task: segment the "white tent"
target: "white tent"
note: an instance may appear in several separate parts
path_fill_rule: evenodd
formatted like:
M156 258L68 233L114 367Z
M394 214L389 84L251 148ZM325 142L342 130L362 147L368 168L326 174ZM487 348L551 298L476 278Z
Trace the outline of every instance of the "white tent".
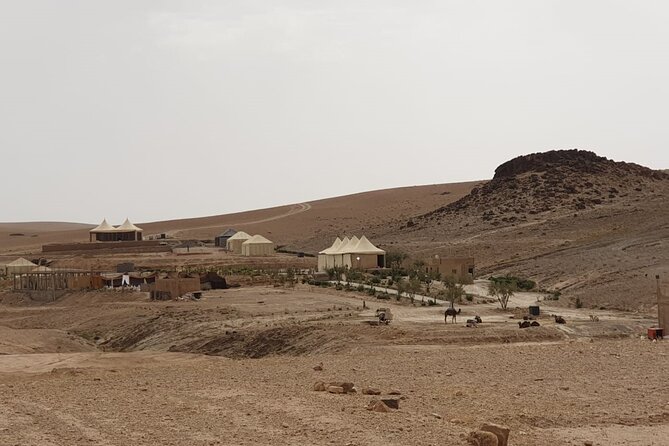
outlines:
M226 243L226 249L236 254L242 254L242 244L251 238L251 236L243 231L239 231L229 238Z
M385 251L375 246L363 235L360 239L356 246L351 250L350 254L370 254L385 255Z
M91 241L95 240L104 242L121 241L141 241L143 229L136 226L127 219L125 221L122 225L115 227L111 225L104 218L102 223L89 231L89 240Z
M96 227L90 230L89 232L94 233L110 232L114 232L115 228L111 225L108 223L106 219L102 219L104 220Z
M4 268L7 275L14 274L22 274L30 272L38 266L34 263L24 258L19 258L7 264L6 264Z
M124 223L118 227L117 226L116 231L121 232L143 232L143 229L140 228L135 225L128 220L130 219L126 219Z
M266 238L260 235L255 235L242 243L242 250L241 254L245 256L268 256L274 254L274 243Z
M363 269L369 269L381 267L385 267L385 251L373 245L363 234L359 240L355 235L350 238L346 237L338 244L339 238L336 239L332 246L320 252L318 262L318 271L324 271L333 267L339 267Z
M334 255L337 251L343 242L338 236L331 246L320 252L318 256L318 271L324 271L334 267Z

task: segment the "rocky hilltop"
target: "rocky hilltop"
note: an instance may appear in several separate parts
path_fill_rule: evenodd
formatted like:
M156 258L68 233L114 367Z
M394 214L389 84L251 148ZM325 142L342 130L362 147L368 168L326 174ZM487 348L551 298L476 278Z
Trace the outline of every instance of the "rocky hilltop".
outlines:
M437 220L446 215L462 214L470 216L479 216L481 220L496 225L527 221L534 216L544 217L550 213L576 212L640 198L653 191L657 184L669 182L669 174L631 163L618 162L599 156L591 151L575 150L556 150L517 157L497 167L493 179L482 186L473 189L470 194L461 199L423 215L418 219Z

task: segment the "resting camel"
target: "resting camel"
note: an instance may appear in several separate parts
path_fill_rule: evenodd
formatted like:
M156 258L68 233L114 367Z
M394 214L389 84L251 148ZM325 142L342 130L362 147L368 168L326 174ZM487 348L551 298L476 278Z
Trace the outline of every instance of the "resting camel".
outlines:
M528 321L521 321L523 322L518 322L519 328L527 328L531 326L531 323Z
M447 323L448 316L451 316L452 320L452 323L456 323L456 318L459 313L460 315L461 309L455 310L455 308L451 307L445 310L445 323Z
M566 324L566 320L561 316L557 315L554 316L556 324Z

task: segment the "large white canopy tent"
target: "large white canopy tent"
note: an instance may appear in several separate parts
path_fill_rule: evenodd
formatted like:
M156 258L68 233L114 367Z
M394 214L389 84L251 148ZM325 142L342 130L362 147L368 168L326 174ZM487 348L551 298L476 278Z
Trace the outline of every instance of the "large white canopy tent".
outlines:
M89 240L92 242L95 238L95 241L107 242L118 241L141 241L143 230L126 219L124 223L119 226L115 227L109 224L106 219L103 219L102 223L89 231Z
M342 267L352 269L365 269L381 268L385 267L385 258L386 252L374 245L363 235L358 239L355 235L350 238L346 237L338 244L339 238L335 240L332 246L320 252L318 262L318 270L323 271L335 267Z

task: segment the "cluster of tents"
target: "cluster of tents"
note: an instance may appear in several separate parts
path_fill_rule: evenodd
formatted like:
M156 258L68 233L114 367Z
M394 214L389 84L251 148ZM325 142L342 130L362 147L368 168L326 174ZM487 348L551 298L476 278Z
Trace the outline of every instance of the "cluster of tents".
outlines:
M240 230L226 240L226 249L233 253L245 256L269 256L274 254L274 243L261 235L254 235L252 236Z
M354 235L350 238L345 236L342 240L338 236L330 247L320 252L318 256L318 271L322 272L332 268L341 267L352 269L364 269L385 268L385 251L373 245L364 235L359 238Z

